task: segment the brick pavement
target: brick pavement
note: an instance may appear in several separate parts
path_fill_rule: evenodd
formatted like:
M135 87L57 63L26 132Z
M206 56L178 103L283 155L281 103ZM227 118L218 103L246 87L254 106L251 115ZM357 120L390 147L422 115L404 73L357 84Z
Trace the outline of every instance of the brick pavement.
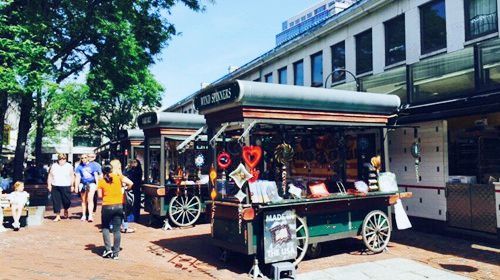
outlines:
M202 224L191 228L177 229L166 232L160 229L136 224L137 233L123 235L122 244L123 250L118 261L102 259L102 237L98 230L99 219L94 223L82 222L78 220L78 207L74 207L70 210L74 214L72 219L55 223L46 219L43 225L30 227L17 232L10 231L0 234L0 279L131 279L139 277L143 279L246 279L246 273L251 265L251 259L244 256L234 254L230 255L227 264L219 261L219 250L210 244L210 225ZM500 250L495 246L413 231L395 232L388 252L376 255L364 253L362 243L356 239L348 239L326 243L321 256L316 259L304 260L299 267L299 273L303 273L335 267L399 258L411 260L460 275L477 279L500 279ZM47 218L51 218L51 213L46 211Z

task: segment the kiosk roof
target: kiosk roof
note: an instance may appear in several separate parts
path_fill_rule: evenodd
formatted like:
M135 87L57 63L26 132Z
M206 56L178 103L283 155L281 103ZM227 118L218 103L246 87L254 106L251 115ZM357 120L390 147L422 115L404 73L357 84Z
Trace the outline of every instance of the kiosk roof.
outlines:
M400 99L397 95L382 94L310 87L277 84L237 80L228 82L207 88L199 93L195 98L195 106L203 115L236 107L246 107L280 109L309 111L340 112L386 115L394 114L401 103Z
M202 115L192 114L188 114L168 112L149 112L143 114L138 117L138 122L139 128L143 129L156 128L167 128L190 129L198 129L205 125L205 120Z

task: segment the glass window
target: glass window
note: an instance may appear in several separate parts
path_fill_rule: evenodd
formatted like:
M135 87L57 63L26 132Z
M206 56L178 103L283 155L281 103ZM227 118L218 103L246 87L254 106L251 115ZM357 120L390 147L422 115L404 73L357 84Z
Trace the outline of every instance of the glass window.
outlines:
M306 20L306 16L302 16L301 19L301 21L305 21Z
M312 17L312 13L308 13L307 16L308 19Z
M483 83L486 87L490 88L494 87L498 88L500 85L500 40L498 39L480 45L480 52L482 64L482 71Z
M341 90L357 91L356 85L355 81L351 81L349 82L348 82L336 85L331 88Z
M385 53L386 65L389 65L406 60L405 39L405 20L404 15L401 15L384 23L385 31Z
M445 4L444 0L437 0L424 5L420 7L421 33L421 53L424 54L428 53L445 48L446 48L446 21Z
M279 84L287 84L287 69L288 68L284 67L278 70L278 74Z
M474 91L474 63L473 48L467 48L462 50L437 56L424 60L412 65L413 81L413 86L414 90L412 98L412 103L422 103L431 102L459 97L468 95Z
M148 141L148 148L147 146L148 158L146 179L147 183L160 184L160 156L161 152L160 147L160 138L150 138Z
M345 42L343 41L341 42L336 44L331 47L332 55L332 71L335 71L337 69L345 69ZM332 83L341 81L345 80L345 72L341 71L337 71L332 74Z
M311 56L311 86L314 87L322 87L323 85L323 70L322 55L322 51Z
M465 0L464 4L465 6L465 28L466 40L470 40L479 37L492 33L497 32L498 28L497 19L497 0Z
M389 94L393 94L399 96L402 104L406 104L407 102L406 72L406 66L402 66L394 69L389 70L379 74L362 78L361 80L362 90L367 92L376 93Z
M282 23L282 31L286 30L288 27L288 22L286 21Z
M372 50L372 33L371 29L366 31L359 34L355 36L356 42L356 74L360 74L372 71L373 67Z
M265 82L268 83L273 83L273 77L272 73L268 73L270 74L265 75Z
M294 76L294 85L304 86L304 75L303 64L303 60L299 60L301 61L298 61L293 64Z
M319 8L315 9L315 15L316 15L326 10L326 6L324 5L320 6Z

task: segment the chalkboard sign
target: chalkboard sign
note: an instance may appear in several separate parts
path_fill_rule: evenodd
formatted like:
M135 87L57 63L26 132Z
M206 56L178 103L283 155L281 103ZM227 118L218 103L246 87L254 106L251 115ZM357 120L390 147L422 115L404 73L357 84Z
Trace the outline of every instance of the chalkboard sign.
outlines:
M264 214L264 259L265 263L271 263L295 259L297 255L296 223L295 210L279 210L277 211L269 211Z

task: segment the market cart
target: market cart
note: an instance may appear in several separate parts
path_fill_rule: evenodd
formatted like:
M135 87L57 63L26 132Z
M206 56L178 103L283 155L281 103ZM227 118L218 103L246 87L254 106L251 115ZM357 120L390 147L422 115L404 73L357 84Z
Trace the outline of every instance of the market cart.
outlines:
M199 115L164 112L151 112L143 114L138 117L139 128L143 129L145 138L144 143L144 178L143 191L145 195L145 210L150 213L151 221L158 220L164 220L166 229L170 228L169 221L178 226L190 226L197 222L204 210L204 202L208 197L208 179L204 180L208 169L203 163L195 166L195 158L202 159L206 157L207 150L202 141L198 139L204 128L205 122L203 117ZM183 149L179 150L176 148L183 143Z
M399 193L396 188L390 191L378 189L377 173L384 171L388 164L386 160L388 120L401 104L398 96L262 83L237 80L208 88L195 97L195 106L206 118L209 139L220 137L230 139L229 143L209 141L213 164L218 167L217 173L211 171L211 208L212 236L214 244L222 249L255 256L255 261L260 260L267 264L290 260L296 265L308 254L313 257L320 253L322 242L361 235L368 250L375 252L382 252L389 242L392 228L391 207L398 199L411 196L411 193ZM359 190L356 186L366 186L369 192Z

